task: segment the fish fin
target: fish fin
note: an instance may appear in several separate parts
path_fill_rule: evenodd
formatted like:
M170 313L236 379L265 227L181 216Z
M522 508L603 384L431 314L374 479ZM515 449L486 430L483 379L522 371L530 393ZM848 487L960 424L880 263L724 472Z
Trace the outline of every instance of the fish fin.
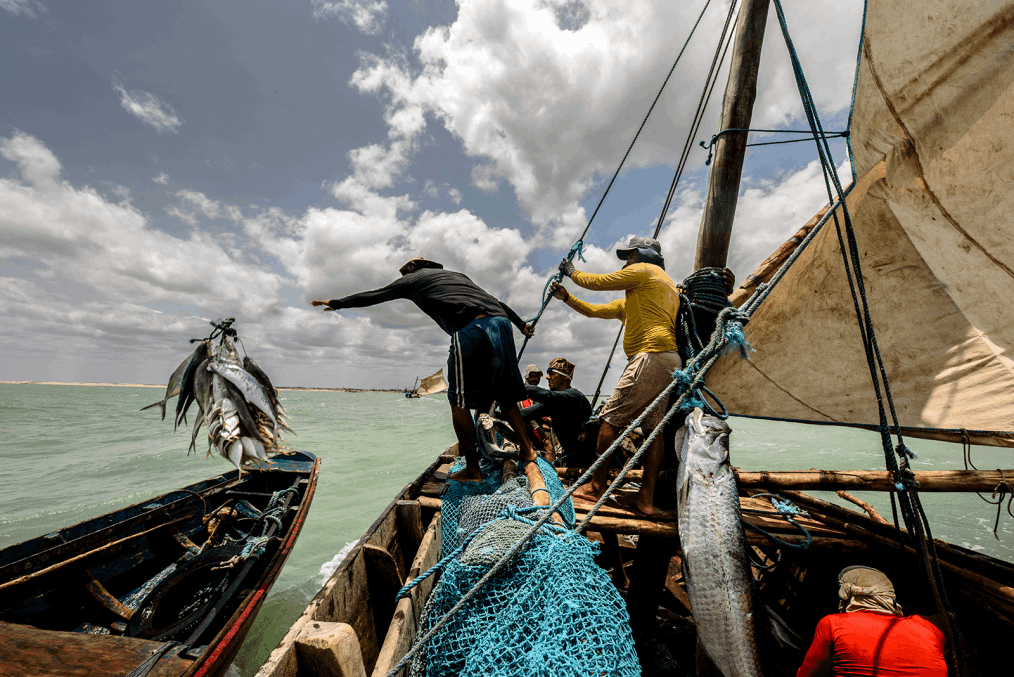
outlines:
M159 406L161 410L161 420L165 421L164 420L166 415L166 405L167 399L166 399L151 404L141 408L139 411L144 411L152 408L156 406Z

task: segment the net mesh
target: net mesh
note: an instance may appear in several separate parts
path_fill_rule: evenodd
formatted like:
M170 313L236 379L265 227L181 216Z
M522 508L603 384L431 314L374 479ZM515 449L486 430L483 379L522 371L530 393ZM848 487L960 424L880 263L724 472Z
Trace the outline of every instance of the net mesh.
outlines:
M640 675L625 604L606 574L593 560L600 547L574 531L574 505L568 500L560 510L566 528L543 526L528 544L471 599L415 656L410 668L412 676L477 675ZM533 505L524 475L501 482L502 473L492 463L484 469L485 481L476 483L450 482L441 507L444 533L443 556L453 553L471 535L471 542L446 566L425 607L417 633L421 636L440 620L507 551L528 532L539 513L517 514L517 510ZM552 466L539 458L539 466L554 503L565 491Z

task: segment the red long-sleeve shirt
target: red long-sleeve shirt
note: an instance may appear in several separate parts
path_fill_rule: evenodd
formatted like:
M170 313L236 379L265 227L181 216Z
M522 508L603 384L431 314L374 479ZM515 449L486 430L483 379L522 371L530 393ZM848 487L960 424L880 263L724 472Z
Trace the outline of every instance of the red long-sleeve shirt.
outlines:
M813 641L797 673L799 677L947 677L947 669L944 657L944 637L940 630L925 618L917 615L902 617L871 611L857 611L826 616L818 623Z

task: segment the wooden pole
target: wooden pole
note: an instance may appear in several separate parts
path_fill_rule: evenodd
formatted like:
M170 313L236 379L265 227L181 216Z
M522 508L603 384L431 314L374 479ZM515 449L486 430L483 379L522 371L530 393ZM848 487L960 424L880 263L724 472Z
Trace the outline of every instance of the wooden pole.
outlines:
M887 492L895 489L891 475L885 471L847 470L773 471L746 471L734 468L738 486L742 489L762 488L776 490L816 490L823 491L858 490ZM1009 493L1014 487L1014 469L999 470L964 470L918 471L912 473L922 492L991 492L1007 484ZM562 468L557 470L562 480L571 481L579 477L583 469ZM639 470L630 470L626 476L629 481L640 481L643 472Z
M719 136L716 143L696 252L695 270L707 267L724 267L726 263L738 196L748 132L728 132ZM749 128L756 94L757 75L768 8L770 0L744 0L738 17L729 78L723 101L719 130Z

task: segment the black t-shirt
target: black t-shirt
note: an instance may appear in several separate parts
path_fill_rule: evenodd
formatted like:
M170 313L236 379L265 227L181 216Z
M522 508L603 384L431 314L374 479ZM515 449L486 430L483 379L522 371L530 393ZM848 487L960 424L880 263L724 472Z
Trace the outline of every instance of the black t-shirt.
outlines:
M578 440L582 426L592 415L592 410L587 398L582 392L573 387L563 390L553 391L530 385L526 387L526 395L536 403L521 410L521 414L524 421L536 420L546 416L551 416L553 430L567 456L583 454L586 450Z
M511 308L482 289L462 273L440 269L425 268L405 275L380 289L360 293L329 301L328 305L334 309L367 307L395 299L405 298L410 300L437 323L447 334L452 335L467 325L479 314L490 316L505 316L522 331L526 324Z

